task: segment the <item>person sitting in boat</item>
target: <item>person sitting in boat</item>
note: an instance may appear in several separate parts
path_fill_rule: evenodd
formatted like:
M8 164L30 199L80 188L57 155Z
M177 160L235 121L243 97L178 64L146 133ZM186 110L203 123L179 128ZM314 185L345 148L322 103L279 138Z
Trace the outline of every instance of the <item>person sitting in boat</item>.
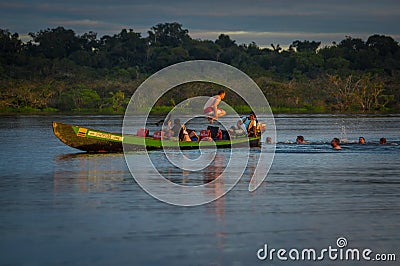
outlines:
M247 134L245 133L247 132L243 129L242 124L243 126L243 123L241 119L237 122L236 126L231 126L228 130L228 131L230 135L234 135L239 136Z
M192 141L196 141L196 143L200 139L196 133L196 131L194 130L187 129L185 125L182 125L179 134L179 140L182 141L187 142Z
M200 139L195 130L190 130L189 132L189 136L192 142L193 141L198 142Z
M171 129L173 137L178 137L180 133L180 131L182 127L182 125L180 119L176 118L175 120L174 118L174 124L172 128Z
M160 130L164 132L164 137L165 139L169 139L175 136L173 130L172 121L170 117L166 117L168 118L165 120L161 120L156 123L157 126L163 125L162 129Z
M331 144L332 148L336 150L340 150L342 149L339 144L340 144L340 140L337 138L333 138L331 142Z
M188 130L187 130L185 125L182 125L179 132L179 141L188 142L192 141L189 135Z
M225 95L226 94L224 90L220 90L217 95L214 96L209 98L209 99L203 107L204 113L211 124L220 117L226 115L226 111L222 110L223 109L218 108L219 103L224 99Z

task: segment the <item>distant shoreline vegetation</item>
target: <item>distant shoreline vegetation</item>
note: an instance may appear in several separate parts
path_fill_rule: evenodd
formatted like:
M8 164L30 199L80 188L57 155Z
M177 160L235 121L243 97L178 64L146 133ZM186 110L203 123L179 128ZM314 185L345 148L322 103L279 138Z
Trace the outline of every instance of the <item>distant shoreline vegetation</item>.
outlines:
M189 32L178 23L166 23L156 25L149 30L147 37L142 37L140 33L124 29L119 34L99 37L92 31L79 36L72 30L59 27L28 34L33 39L26 43L22 42L18 33L12 33L5 29L0 29L0 114L31 113L48 114L52 113L109 114L123 114L131 96L139 85L150 75L167 66L180 62L199 59L219 61L236 67L253 78L267 98L274 112L279 113L400 113L400 44L389 36L375 34L364 40L347 36L342 41L321 48L321 42L302 40L295 40L286 51L277 44L271 44L271 48L259 48L255 42L248 44L238 44L227 35L221 34L216 41L194 39L190 37ZM188 83L175 88L163 96L152 109L152 114L165 114L181 101L194 96L214 94L220 87L214 84L202 83ZM225 100L240 113L246 113L250 110L239 96L229 91Z

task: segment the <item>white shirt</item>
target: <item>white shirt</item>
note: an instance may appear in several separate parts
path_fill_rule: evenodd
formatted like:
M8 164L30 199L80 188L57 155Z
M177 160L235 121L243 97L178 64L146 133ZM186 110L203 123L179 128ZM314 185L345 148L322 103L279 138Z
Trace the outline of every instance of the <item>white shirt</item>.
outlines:
M218 105L220 103L221 99L222 98L218 95L214 96L209 98L209 99L204 106L203 110L204 110L210 107L213 108L213 107Z

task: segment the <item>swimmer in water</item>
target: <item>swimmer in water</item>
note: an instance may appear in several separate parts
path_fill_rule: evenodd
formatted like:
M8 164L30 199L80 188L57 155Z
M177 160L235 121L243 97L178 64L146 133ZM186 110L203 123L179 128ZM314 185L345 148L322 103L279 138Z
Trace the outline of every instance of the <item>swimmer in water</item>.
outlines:
M308 144L310 143L304 140L304 136L300 135L301 136L297 136L296 141L297 144Z
M380 141L379 144L383 145L387 144L387 142L386 138L382 137L381 139L380 137Z
M341 150L342 148L338 145L340 144L340 140L337 138L333 138L331 142L331 144L332 148L336 150Z
M358 145L359 144L365 144L365 138L363 137L359 137Z

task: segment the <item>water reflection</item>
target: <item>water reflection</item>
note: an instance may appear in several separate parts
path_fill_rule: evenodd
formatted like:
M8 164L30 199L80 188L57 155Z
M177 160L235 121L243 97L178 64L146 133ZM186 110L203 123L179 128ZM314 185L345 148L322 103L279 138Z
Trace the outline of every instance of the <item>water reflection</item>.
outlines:
M224 177L222 174L225 168L226 164L225 162L226 158L223 153L216 153L214 160L203 172L203 178L204 184L208 184L208 188L207 193L210 194L220 195L224 193ZM225 208L225 201L224 197L222 197L215 201L213 208L219 220L224 220Z
M124 178L127 168L122 154L94 154L79 153L75 154L71 154L61 155L54 157L54 174L53 179L55 192L73 190L85 193L88 192L101 192L118 190L120 182L124 181Z
M204 206L189 208L169 206L150 197L134 183L122 155L103 154L99 155L77 154L59 155L75 151L54 138L50 125L52 120L92 126L103 125L106 130L117 131L120 118L59 116L1 117L1 154L0 203L1 264L10 265L36 264L41 265L79 264L156 265L247 265L255 263L257 249L266 242L276 247L323 248L344 234L354 248L372 248L378 252L397 252L400 240L398 232L400 205L400 171L399 162L400 146L368 144L384 136L391 142L399 142L400 116L374 117L367 116L361 120L346 116L346 126L358 121L358 127L346 127L347 138L351 141L362 135L366 138L367 145L345 144L342 152L334 152L325 142L335 136L340 136L340 130L334 122L342 119L330 116L282 115L276 120L279 130L277 142L293 141L300 133L313 143L309 145L278 143L278 152L265 184L254 193L247 192L248 183L257 160L257 150L251 151L249 166L238 185L224 197ZM188 185L210 184L209 194L229 185L229 179L222 176L218 183L208 182L217 176L211 172L221 171L219 164L194 174L169 168L159 160L161 171L178 183L184 181ZM221 154L225 161L230 154L222 149ZM156 158L160 152L154 152ZM386 265L398 265L390 262Z
M213 193L217 195L224 193L224 177L222 174L226 166L226 158L225 154L221 152L217 152L213 161L203 172L203 180L204 184L208 184L210 186L206 193ZM226 239L226 223L225 219L226 205L226 197L221 197L213 202L212 204L207 205L208 212L214 214L216 218L216 222L215 227L217 229L214 234L216 241L216 250L222 252L226 246L224 246ZM217 265L221 265L220 261ZM218 258L219 260L222 258Z

